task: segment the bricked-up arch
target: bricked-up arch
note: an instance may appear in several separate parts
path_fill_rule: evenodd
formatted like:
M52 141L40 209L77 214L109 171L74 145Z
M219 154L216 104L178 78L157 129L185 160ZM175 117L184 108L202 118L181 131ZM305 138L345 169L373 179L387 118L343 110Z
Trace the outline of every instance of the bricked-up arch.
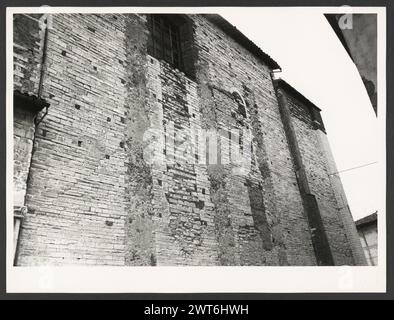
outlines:
M235 101L237 102L238 106L238 111L244 118L248 118L248 115L245 101L244 99L238 90L234 88L232 88L231 91L231 93Z
M164 60L172 66L182 71L191 78L194 78L195 72L194 67L195 57L192 22L187 16L179 14L147 14L147 20L149 32L148 43L148 54L160 60Z

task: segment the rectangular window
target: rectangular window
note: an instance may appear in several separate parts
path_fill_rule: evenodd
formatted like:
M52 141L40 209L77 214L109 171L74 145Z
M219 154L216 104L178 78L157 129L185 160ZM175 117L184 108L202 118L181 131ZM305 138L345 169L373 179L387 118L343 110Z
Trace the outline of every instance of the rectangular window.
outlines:
M148 42L148 53L156 58L160 60L164 60L173 66L179 69L183 69L182 53L181 49L180 32L180 25L170 20L172 19L166 15L148 15L148 23L151 35Z

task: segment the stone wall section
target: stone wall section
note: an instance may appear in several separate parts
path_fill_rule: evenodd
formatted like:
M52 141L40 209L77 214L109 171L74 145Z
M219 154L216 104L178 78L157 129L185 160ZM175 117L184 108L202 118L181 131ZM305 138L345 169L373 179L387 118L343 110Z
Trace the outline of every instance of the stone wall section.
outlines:
M46 25L45 16L36 14L15 14L13 17L13 23L14 27L13 34L13 44L14 72L13 76L14 84L14 89L32 95L37 95L42 61L44 36Z
M43 90L43 98L50 103L49 111L36 134L35 151L31 166L31 179L28 186L26 202L28 212L22 227L18 261L18 265L44 265L48 264L61 265L89 264L96 265L123 265L125 254L125 195L126 155L122 143L126 132L125 119L127 90L124 82L126 53L124 45L126 17L109 15L55 14L53 18L53 25L48 35L47 72Z
M199 85L200 105L203 120L202 127L213 128L218 127L216 119L220 119L217 110L225 111L229 104L215 97L219 96L214 92L216 104L212 101L212 91L219 90L231 94L232 88L237 89L246 101L249 117L249 127L253 127L253 136L256 146L253 151L257 153L260 172L256 174L255 179L261 183L268 225L262 238L272 238L273 248L260 250L263 244L261 233L256 227L250 216L251 212L245 177L238 181L231 178L231 189L227 190L229 201L233 201L236 206L230 206L230 217L240 217L234 220L232 229L235 237L234 243L243 243L242 254L242 262L239 257L238 264L269 264L312 265L316 263L311 242L310 235L298 188L291 158L286 139L270 74L270 69L211 22L207 21L203 16L195 16L195 40L198 52L197 71L197 81ZM236 258L241 253L240 246L235 245L231 250L231 241L228 248ZM244 201L236 201L243 195ZM259 244L254 240L250 241L245 239L257 239Z
M340 216L340 209L332 186L330 181L327 160L320 145L319 135L321 130L316 129L308 106L304 105L294 97L287 95L289 105L293 118L293 124L295 129L303 159L311 191L316 197L334 260L335 265L353 265L354 263L352 254L342 220Z

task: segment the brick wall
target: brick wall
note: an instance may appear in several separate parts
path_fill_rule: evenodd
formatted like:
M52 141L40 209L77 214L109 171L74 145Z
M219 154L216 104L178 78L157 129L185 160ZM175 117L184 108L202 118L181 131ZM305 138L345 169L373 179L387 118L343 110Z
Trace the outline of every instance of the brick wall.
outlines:
M43 50L43 44L45 25L43 15L25 14L18 14L13 17L14 32L13 30L14 70L14 89L31 94L37 94L40 74L41 61Z
M336 265L350 265L354 264L353 257L344 227L339 206L336 197L329 175L330 174L326 156L320 144L319 135L324 133L317 129L313 121L312 113L310 107L301 102L288 93L287 99L293 119L293 123L304 163L311 192L316 198L332 254Z
M188 44L188 56L195 60L187 64L188 75L147 54L147 39L149 33L144 15L55 14L48 35L46 76L43 85L43 96L50 105L47 115L37 130L34 155L31 165L31 178L27 191L28 212L22 228L18 265L69 264L119 265L316 265L309 229L268 66L244 48L212 22L199 15L188 15L188 33L194 38ZM340 227L331 229L333 239L338 233L337 250L338 262L348 261L348 251ZM311 133L299 125L305 154L313 154L317 145L307 142ZM327 202L326 208L332 209L331 196L317 185L316 189ZM321 160L316 158L316 174L325 173ZM332 211L327 211L326 219L332 219ZM245 106L245 116L240 110L240 104Z
M126 96L124 63L126 56L124 22L116 20L113 16L99 17L92 15L53 15L53 28L49 31L47 53L47 73L42 96L50 103L49 111L36 133L35 151L31 166L31 180L28 187L27 196L28 213L24 222L21 235L18 261L19 265L54 264L106 264L115 265L124 264L126 202L125 197L126 154L120 143L125 139L126 126L123 122L126 110L125 102Z
M236 245L227 249L238 264L295 265L311 265L316 264L307 223L305 218L290 154L280 116L269 68L213 24L202 17L196 16L196 40L199 54L197 79L200 92L200 107L203 117L203 126L214 129L217 125L227 127L225 123L216 124L215 118L225 122L224 113L231 119L231 105L220 92L231 93L232 88L237 89L245 99L248 116L245 124L253 135L253 162L248 175L226 176L228 183L221 187L229 202L228 209L232 232L226 237L231 237ZM250 200L257 196L256 202L262 202L264 210L252 210ZM251 187L255 190L259 185L262 193L250 192ZM248 179L252 184L248 188Z

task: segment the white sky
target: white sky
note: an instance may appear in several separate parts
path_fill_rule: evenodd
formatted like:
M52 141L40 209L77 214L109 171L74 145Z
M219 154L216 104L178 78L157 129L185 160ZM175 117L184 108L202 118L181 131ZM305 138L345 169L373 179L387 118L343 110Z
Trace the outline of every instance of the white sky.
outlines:
M222 16L235 26L280 64L283 70L281 76L304 95L322 109L322 115L326 128L332 151L339 171L373 162L378 161L377 148L377 120L357 69L323 15L305 10L284 10L268 11L263 8L256 8L252 13L249 9L247 16L243 15L241 11L235 9L233 13L222 14ZM371 165L366 167L345 172L340 175L342 180L352 214L355 220L359 219L376 211L378 207L377 194L378 190L377 165Z

